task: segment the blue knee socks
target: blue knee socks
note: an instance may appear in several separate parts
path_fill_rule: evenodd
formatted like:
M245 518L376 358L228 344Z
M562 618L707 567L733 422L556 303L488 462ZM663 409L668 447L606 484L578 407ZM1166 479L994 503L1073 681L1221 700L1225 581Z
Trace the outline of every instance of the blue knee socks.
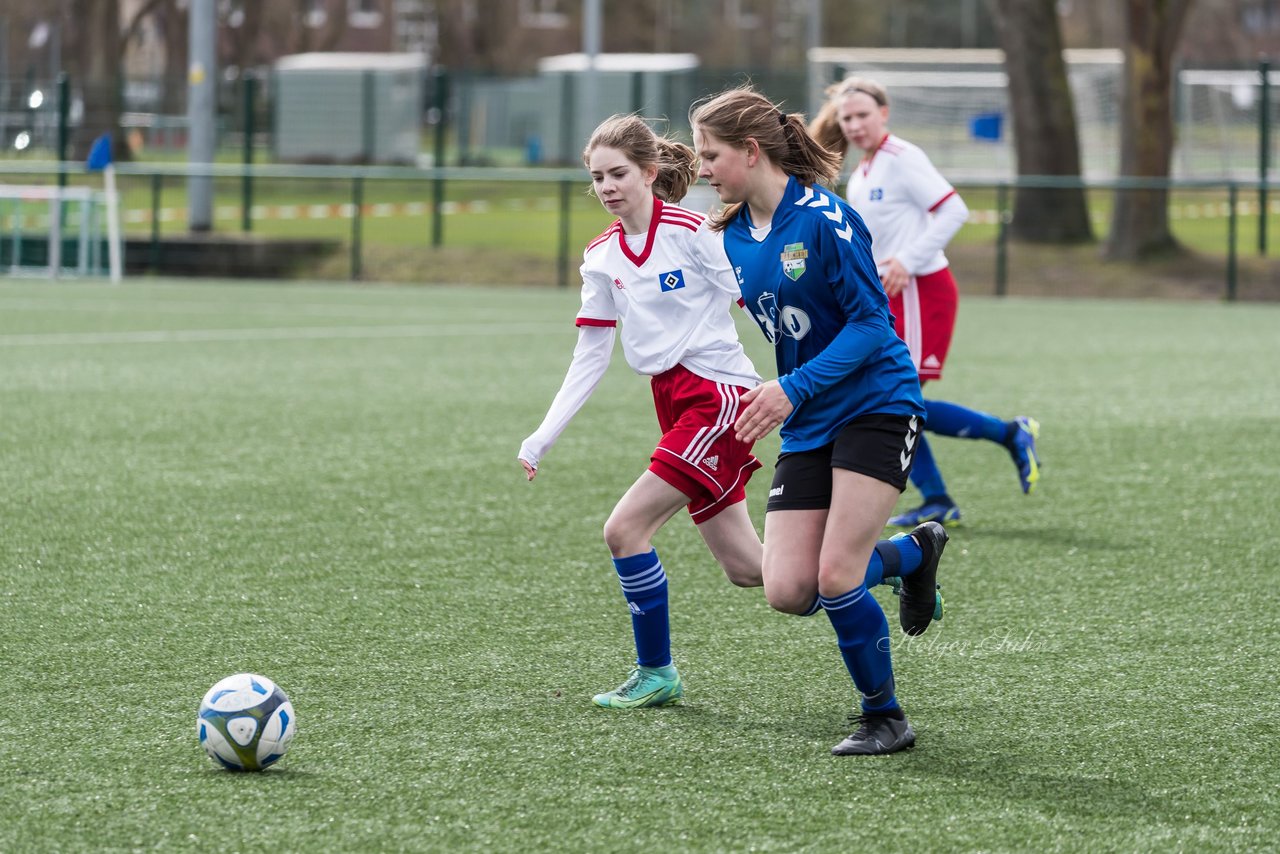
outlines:
M671 664L667 577L655 549L648 553L612 559L630 610L637 653L637 664L646 667L663 667Z
M850 591L837 597L821 597L822 604L835 630L840 651L846 666L861 697L861 705L864 712L883 713L899 709L894 690L894 681L889 646L887 618L880 606L864 585L859 585Z

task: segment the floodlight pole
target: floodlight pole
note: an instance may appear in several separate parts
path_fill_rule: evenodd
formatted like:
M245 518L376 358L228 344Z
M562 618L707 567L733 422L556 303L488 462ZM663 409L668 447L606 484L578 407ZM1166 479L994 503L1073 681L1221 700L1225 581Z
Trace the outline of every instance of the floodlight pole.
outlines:
M602 33L602 17L601 0L587 0L584 4L583 31L583 51L586 62L582 90L583 116L587 121L587 132L599 119L597 112L597 58L601 51Z
M188 166L208 166L214 159L216 136L216 102L217 80L216 49L216 0L190 0L189 15L189 33L190 61L188 79ZM208 174L191 174L188 178L188 224L192 232L206 232L212 230L213 216L212 176Z
M808 13L806 23L805 52L805 64L808 102L805 106L808 116L815 116L820 108L824 97L822 90L827 81L818 79L816 67L813 56L814 52L822 45L822 36L823 6L822 0L808 0Z

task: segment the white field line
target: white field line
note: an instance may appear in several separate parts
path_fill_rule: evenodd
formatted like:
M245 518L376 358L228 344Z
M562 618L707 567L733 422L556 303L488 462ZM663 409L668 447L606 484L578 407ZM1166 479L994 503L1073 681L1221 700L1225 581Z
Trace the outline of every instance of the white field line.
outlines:
M229 306L224 302L190 300L176 300L160 302L122 301L112 297L65 299L55 297L8 297L0 287L0 311L69 312L96 314L118 314L122 312L144 314L206 316L210 313L225 312ZM417 313L416 309L406 306L388 305L382 307L369 305L347 305L340 303L302 303L255 302L236 305L235 310L239 315L259 319L281 316L292 318L301 316L343 319L364 319L402 321L413 319L405 315Z
M527 323L523 324L488 324L310 327L177 330L73 333L0 334L0 347L173 343L347 339L408 338L494 337L517 335L542 335L565 331L568 327L562 323Z

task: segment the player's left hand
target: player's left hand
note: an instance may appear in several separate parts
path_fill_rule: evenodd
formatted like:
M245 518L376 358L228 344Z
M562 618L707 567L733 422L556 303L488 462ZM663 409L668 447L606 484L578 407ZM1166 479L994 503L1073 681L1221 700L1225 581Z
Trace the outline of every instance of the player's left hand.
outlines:
M880 277L886 294L891 298L895 297L905 288L911 277L904 265L895 258L891 258L880 267Z
M738 440L744 442L753 442L762 438L784 421L793 410L794 406L777 380L770 380L748 391L741 396L742 401L749 404L735 423L735 435Z

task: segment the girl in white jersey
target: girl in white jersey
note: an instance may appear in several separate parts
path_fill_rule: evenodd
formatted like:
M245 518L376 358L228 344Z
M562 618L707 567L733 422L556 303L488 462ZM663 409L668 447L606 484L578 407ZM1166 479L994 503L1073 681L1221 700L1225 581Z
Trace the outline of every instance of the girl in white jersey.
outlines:
M675 205L695 177L694 152L685 145L657 136L638 116L612 116L595 130L583 154L597 198L617 220L586 247L582 267L582 306L578 314L579 339L568 373L541 426L523 442L518 457L531 482L542 459L606 373L619 321L625 360L638 373L649 376L662 435L647 469L620 500L605 523L604 536L631 613L637 652L636 667L618 689L594 696L594 703L605 708L634 708L665 705L681 698L684 689L671 659L666 574L651 542L658 529L684 505L731 583L744 587L761 586L762 545L745 507L745 484L760 464L751 453L752 443L736 440L732 427L740 412L740 397L761 381L738 339L731 312L741 297L718 234L704 227L702 215Z
M942 250L968 218L968 209L960 197L920 148L888 132L889 102L884 87L870 79L851 77L826 89L829 99L810 127L811 134L829 149L843 155L850 146L863 152L851 173L845 195L871 232L873 253L898 334L907 344L922 384L941 378L954 327L959 293ZM1024 415L1008 421L949 402L926 399L926 430L942 435L994 441L1006 447L1014 462L1024 494L1034 490L1040 467L1035 443L1040 424ZM949 525L960 521L960 511L948 492L927 440L922 435L909 479L922 495L922 505L889 519L890 526L913 527L930 520Z

